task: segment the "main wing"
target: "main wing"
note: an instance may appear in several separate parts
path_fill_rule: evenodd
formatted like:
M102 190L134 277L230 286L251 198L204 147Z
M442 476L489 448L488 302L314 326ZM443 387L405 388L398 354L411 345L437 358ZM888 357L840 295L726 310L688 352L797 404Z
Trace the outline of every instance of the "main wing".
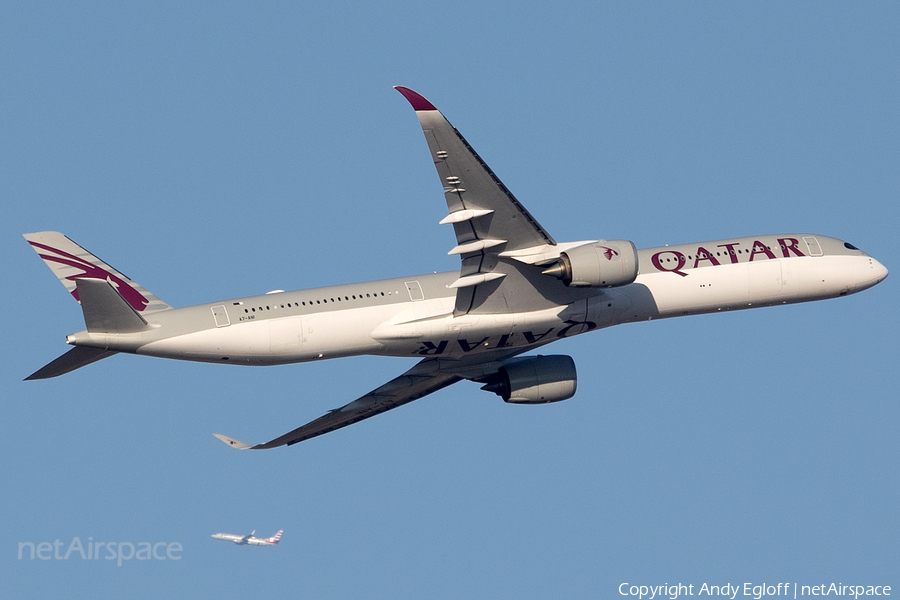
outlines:
M556 243L546 230L539 224L438 109L418 93L406 87L396 86L396 90L408 100L414 109L422 127L438 173L444 187L445 197L450 214L442 224L453 223L459 245L453 253L461 253L461 246L480 240L487 247L496 242L508 251L547 244L552 245Z
M534 254L551 249L558 244L515 197L462 136L433 104L416 92L406 87L396 86L397 90L410 102L419 120L442 185L449 214L440 224L453 224L458 244L448 254L459 254L462 261L459 279L450 286L457 288L457 299L454 314L508 312L504 301L497 302L496 291L502 286L516 286L529 292L537 280L522 276L523 264L505 258L525 251ZM501 281L512 274L512 281Z
M558 281L541 274L542 268L533 266L558 259L560 247L512 194L462 136L430 102L409 88L395 87L412 105L420 122L444 189L449 215L440 223L453 225L458 245L448 253L461 255L462 263L459 279L449 286L458 289L454 314L459 315L471 312L491 314L531 310L560 305L546 291L549 286L561 287ZM236 449L268 449L297 443L338 429L414 401L463 379L482 380L497 372L504 361L526 350L526 348L499 350L465 360L425 359L401 375L354 401L296 429L266 443L250 445L222 434L213 435Z
M269 449L285 445L291 445L336 430L411 402L465 379L482 380L497 372L504 361L523 352L523 348L500 350L483 354L477 359L450 360L429 358L421 361L401 375L347 405L333 410L315 420L266 443L250 445L222 434L212 434L229 446L239 449Z
M213 434L220 440L238 449L269 449L285 445L291 445L330 432L411 402L457 382L462 378L452 373L437 372L438 362L432 359L427 359L418 363L411 369L394 379L345 406L333 410L313 421L268 442L252 446L221 434Z

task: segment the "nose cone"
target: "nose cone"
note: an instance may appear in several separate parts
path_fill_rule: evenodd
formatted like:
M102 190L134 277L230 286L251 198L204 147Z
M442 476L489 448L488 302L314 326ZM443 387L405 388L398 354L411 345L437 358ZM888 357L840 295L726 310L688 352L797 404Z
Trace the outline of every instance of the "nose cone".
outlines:
M883 280L888 276L889 272L887 268L877 260L873 259L873 267L876 274L876 279L875 283L878 283Z
M858 286L858 290L866 289L879 283L886 278L889 272L885 266L875 259L868 256L868 266L864 282Z

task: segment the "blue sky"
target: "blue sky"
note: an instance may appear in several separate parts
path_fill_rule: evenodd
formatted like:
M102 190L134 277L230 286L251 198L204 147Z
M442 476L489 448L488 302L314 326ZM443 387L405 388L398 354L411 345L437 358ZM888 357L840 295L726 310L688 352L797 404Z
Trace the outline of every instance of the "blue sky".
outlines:
M0 596L28 598L294 596L313 598L616 598L619 584L830 583L898 586L898 444L897 245L900 143L898 6L894 3L563 2L456 2L202 4L28 3L0 8L0 189L3 196L0 243L6 264L0 416ZM118 356L54 380L24 383L21 379L65 351L64 335L84 328L80 310L19 234L48 229L64 232L172 305L457 268L451 231L437 224L447 210L415 115L392 85L409 85L438 106L556 240L631 238L639 247L777 232L813 232L849 240L896 272L863 294L818 303L622 326L558 343L553 351L573 355L580 373L576 398L549 406L509 406L467 382L373 419L293 447L266 452L231 452L210 434L219 432L263 442L353 399L408 368L412 361L371 357L257 369ZM180 561L18 560L18 542L70 541L181 543ZM215 531L273 533L285 529L277 549L239 548L209 539Z

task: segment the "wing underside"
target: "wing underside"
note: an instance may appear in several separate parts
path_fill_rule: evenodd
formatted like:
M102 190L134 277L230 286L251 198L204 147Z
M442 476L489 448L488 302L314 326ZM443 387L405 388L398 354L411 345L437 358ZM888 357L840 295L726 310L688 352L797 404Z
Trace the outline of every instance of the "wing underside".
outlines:
M220 434L213 434L224 442L239 449L269 449L285 445L291 445L344 427L411 402L457 382L461 379L457 374L436 372L437 361L427 360L421 362L405 373L343 407L332 410L321 417L268 442L252 446Z
M440 390L464 379L480 381L497 372L504 362L526 350L524 347L494 351L464 360L424 359L406 372L345 406L333 410L313 421L265 443L254 445L247 444L222 434L214 434L218 439L237 449L270 449L285 445L291 445L333 431L406 404Z

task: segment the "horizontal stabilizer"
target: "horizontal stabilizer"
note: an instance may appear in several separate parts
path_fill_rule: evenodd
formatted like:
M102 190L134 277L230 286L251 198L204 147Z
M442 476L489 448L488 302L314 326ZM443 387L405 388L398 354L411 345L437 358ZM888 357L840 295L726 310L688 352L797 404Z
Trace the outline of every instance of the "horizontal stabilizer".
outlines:
M118 353L113 351L82 346L78 346L70 350L65 354L56 359L29 376L25 380L33 380L50 378L65 374L74 370Z
M147 321L129 304L109 281L94 279L76 279L76 286L84 316L86 326L88 331L94 333L126 333L139 331L147 328Z
M214 436L230 446L241 450L250 448L249 444L244 443L222 434L213 434Z

